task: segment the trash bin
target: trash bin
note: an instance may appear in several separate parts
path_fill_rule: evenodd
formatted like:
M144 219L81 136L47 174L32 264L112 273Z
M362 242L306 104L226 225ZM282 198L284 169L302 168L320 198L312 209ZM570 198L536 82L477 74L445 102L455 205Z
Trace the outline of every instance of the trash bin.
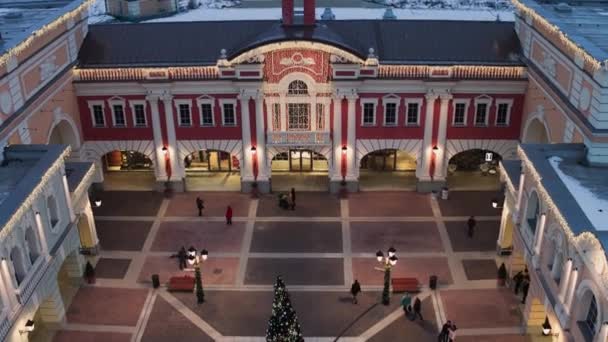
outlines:
M447 187L443 187L445 188L442 188L441 193L441 199L443 200L447 200L448 198L449 192Z
M152 280L153 288L155 288L155 289L160 287L160 283L159 276L158 274L153 274L152 276Z
M437 276L435 275L431 275L429 279L429 285L430 289L435 290L437 286Z

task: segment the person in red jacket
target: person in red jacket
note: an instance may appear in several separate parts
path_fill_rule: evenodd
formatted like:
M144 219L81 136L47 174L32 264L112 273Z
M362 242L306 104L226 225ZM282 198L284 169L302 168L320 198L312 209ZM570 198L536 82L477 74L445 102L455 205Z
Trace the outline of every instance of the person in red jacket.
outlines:
M228 206L226 212L225 217L226 215L226 221L227 225L232 225L232 220L233 212L231 206Z

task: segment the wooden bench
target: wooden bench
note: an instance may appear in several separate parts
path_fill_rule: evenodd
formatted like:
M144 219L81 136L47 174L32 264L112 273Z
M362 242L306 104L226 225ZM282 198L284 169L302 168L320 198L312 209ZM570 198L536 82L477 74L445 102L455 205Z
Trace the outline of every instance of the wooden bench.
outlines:
M407 292L411 293L420 291L420 284L416 278L391 278L392 291L395 293L402 292Z
M195 281L194 277L186 276L176 276L169 279L168 287L168 291L194 292Z

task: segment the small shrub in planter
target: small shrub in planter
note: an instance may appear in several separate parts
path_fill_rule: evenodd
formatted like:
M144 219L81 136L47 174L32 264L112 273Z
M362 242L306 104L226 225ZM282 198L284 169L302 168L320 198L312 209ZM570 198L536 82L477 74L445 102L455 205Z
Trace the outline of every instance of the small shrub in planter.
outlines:
M497 284L500 286L504 286L507 275L507 273L506 268L504 263L502 263L498 269L497 276Z
M95 270L91 263L88 261L87 261L84 274L86 280L88 284L94 284L96 279L95 274Z

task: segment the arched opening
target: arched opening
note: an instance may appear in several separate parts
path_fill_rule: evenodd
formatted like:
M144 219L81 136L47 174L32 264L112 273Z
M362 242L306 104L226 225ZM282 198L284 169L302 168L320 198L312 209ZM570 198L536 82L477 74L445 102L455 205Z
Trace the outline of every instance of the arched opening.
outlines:
M549 139L549 135L547 131L546 127L538 118L534 118L528 125L525 132L523 142L528 143L545 144L550 143Z
M291 150L280 152L275 154L271 161L271 169L272 189L276 191L283 191L288 190L294 187L297 189L313 191L326 191L329 185L328 178L329 163L325 156L315 151L308 149L289 149Z
M107 153L101 157L101 163L104 174L104 190L133 190L146 191L154 189L156 178L154 172L154 165L150 158L146 155L137 151L124 151L116 150Z
M456 154L449 159L447 172L447 179L448 187L453 190L497 190L501 187L498 169L498 163L502 160L502 156L494 151L479 149L471 149Z
M52 129L49 135L48 144L62 144L71 146L72 150L76 150L80 147L80 143L78 139L78 136L74 129L71 125L67 120L60 120Z
M33 265L40 255L39 243L36 235L33 229L34 228L29 227L26 231L25 236L25 240L27 244L28 248L30 261L32 265Z
M391 189L408 190L413 190L416 186L416 157L408 152L396 149L383 149L370 152L361 159L360 164L359 185L362 190L387 190Z
M51 229L55 229L59 221L59 213L56 198L52 195L48 197L47 198L47 205L49 216L49 221L51 228Z
M528 198L526 212L525 216L525 220L531 233L534 235L537 226L537 222L540 215L540 204L538 196L536 192L532 192Z
M15 278L17 286L19 286L25 278L27 274L23 258L21 252L18 247L13 247L10 253L10 258L13 268Z
M306 83L304 81L300 80L293 80L288 86L288 95L308 95L308 87Z
M578 304L579 308L576 318L577 324L585 341L592 341L597 332L600 325L600 318L599 304L595 295L588 287L582 295Z
M240 190L240 163L238 158L230 153L225 151L210 149L204 149L194 152L186 156L183 161L186 174L186 189L190 191L194 190L201 191L227 190L236 191Z

